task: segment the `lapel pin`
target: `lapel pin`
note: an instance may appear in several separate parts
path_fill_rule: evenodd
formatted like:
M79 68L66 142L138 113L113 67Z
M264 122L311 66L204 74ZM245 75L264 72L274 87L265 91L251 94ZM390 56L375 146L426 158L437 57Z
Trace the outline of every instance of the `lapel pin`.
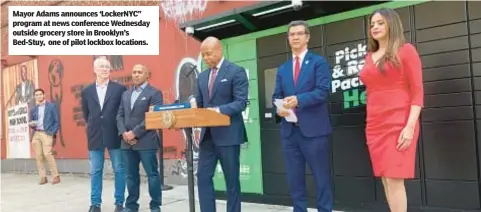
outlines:
M310 61L306 61L305 64L307 65L309 62Z

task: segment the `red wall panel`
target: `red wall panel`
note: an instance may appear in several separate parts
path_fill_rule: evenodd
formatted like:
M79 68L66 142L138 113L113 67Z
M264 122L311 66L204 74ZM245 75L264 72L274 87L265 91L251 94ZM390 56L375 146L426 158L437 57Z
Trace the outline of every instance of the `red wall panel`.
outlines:
M82 85L92 83L94 79L93 70L93 64L94 56L38 56L39 84L46 92L48 99L55 100L55 96L61 97L59 101L61 114L61 131L58 136L55 148L57 152L57 158L87 158L87 147L85 131L79 109L80 100L78 96ZM187 36L177 28L178 23L170 19L165 19L162 7L158 7L161 11L160 32L160 56L122 56L123 68L112 72L112 78L121 79L127 83L133 65L139 63L146 64L152 71L152 77L149 82L163 91L165 102L173 102L177 94L175 86L175 72L179 62L186 57L197 59L199 52L199 42ZM193 14L187 14L188 20L197 19L236 8L256 3L258 1L209 1L204 11L198 11ZM163 132L164 140L164 156L170 158L180 158L180 152L185 149L185 141L180 131L168 130ZM7 12L7 5L20 4L19 2L9 2L2 4L2 58L7 66L14 65L29 59L25 56L8 56L8 37L6 21L3 17ZM153 4L150 2L133 1L129 2L109 2L108 5L140 5ZM51 1L42 5L58 4L63 5L74 5L72 1L59 2ZM2 138L2 149L1 156L5 159L5 138ZM97 5L105 5L105 2L84 2L80 4ZM36 2L21 3L31 5Z

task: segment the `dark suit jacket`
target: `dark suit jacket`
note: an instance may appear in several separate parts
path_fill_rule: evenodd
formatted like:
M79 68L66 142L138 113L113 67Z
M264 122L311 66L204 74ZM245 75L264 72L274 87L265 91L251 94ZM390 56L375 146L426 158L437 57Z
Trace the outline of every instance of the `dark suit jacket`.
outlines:
M213 94L211 98L209 96L209 91L208 87L209 83L210 69L201 72L198 78L196 97L196 101L199 108L219 107L220 113L230 116L231 122L231 126L221 127L210 127L209 129L214 143L219 146L239 145L247 141L247 137L243 119L242 112L246 109L248 98L248 79L245 69L224 59L218 71L213 89ZM206 128L202 128L200 141L201 143L204 139Z
M332 130L328 108L328 97L330 92L331 82L329 65L324 58L311 52L307 52L302 62L301 69L297 83L294 85L293 68L293 62L292 58L280 66L277 72L275 89L271 100L280 99L293 95L297 96L298 106L295 110L298 120L298 124L303 135L307 137L311 137L322 136L331 134ZM290 135L293 124L288 122L283 118L279 117L275 111L276 117L276 121L281 123L281 135L286 138ZM275 105L273 110L276 110Z
M87 126L88 150L103 150L105 147L109 149L116 149L120 148L121 141L116 124L116 117L121 100L122 93L126 90L126 87L118 83L111 81L109 81L107 88L102 110L101 109L97 92L96 83L91 84L82 90L81 95L82 101L81 99L83 115Z
M149 84L147 84L136 100L132 109L131 108L131 99L133 88L130 89L124 92L122 96L122 101L119 108L117 116L117 126L120 137L124 132L133 131L137 140L137 144L131 145L125 142L122 142L122 149L145 150L160 149L161 139L157 131L158 130L145 130L145 113L149 111L149 107L153 105L159 105L163 104L163 97L161 92Z
M52 136L56 135L59 129L59 115L55 104L46 101L45 104L44 116L43 121L43 126L45 133ZM38 121L38 116L39 108L40 107L36 106L31 109L30 114L30 121L34 121L32 120ZM34 132L36 131L36 127L32 127L32 128Z

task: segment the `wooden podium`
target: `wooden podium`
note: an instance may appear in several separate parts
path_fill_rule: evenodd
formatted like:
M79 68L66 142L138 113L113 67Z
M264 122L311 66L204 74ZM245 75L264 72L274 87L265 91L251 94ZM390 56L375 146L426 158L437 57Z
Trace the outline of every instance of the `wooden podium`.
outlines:
M158 111L153 111L153 105L148 113L146 111L145 118L145 125L147 130L154 129L176 129L198 127L205 127L226 126L230 126L230 117L205 108L198 108L178 109Z
M149 112L146 112L145 117L145 125L147 130L168 129L185 129L183 131L192 133L191 127L205 127L228 126L230 125L230 117L208 109L202 108L169 109L169 105L165 106L161 106L164 108L160 111L154 111L154 106L151 106ZM187 141L186 155L187 163L188 180L189 210L191 212L195 212L194 178L193 157L193 148L192 139L186 139Z

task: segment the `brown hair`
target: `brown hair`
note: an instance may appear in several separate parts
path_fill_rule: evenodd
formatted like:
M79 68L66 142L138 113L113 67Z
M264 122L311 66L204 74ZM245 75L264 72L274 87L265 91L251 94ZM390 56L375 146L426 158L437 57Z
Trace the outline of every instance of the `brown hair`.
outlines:
M40 88L38 88L34 90L34 94L38 92L42 92L40 93L45 94L44 90Z
M385 53L378 61L377 65L380 71L380 72L384 72L384 66L387 62L391 62L396 68L399 67L400 63L398 56L398 52L401 47L405 42L404 32L401 20L398 14L395 10L388 8L381 8L374 11L369 17L368 29L372 28L371 27L371 21L372 17L376 14L380 14L385 20L388 28L388 45ZM372 38L372 36L369 29L368 32L368 52L376 52L379 48L379 42Z

